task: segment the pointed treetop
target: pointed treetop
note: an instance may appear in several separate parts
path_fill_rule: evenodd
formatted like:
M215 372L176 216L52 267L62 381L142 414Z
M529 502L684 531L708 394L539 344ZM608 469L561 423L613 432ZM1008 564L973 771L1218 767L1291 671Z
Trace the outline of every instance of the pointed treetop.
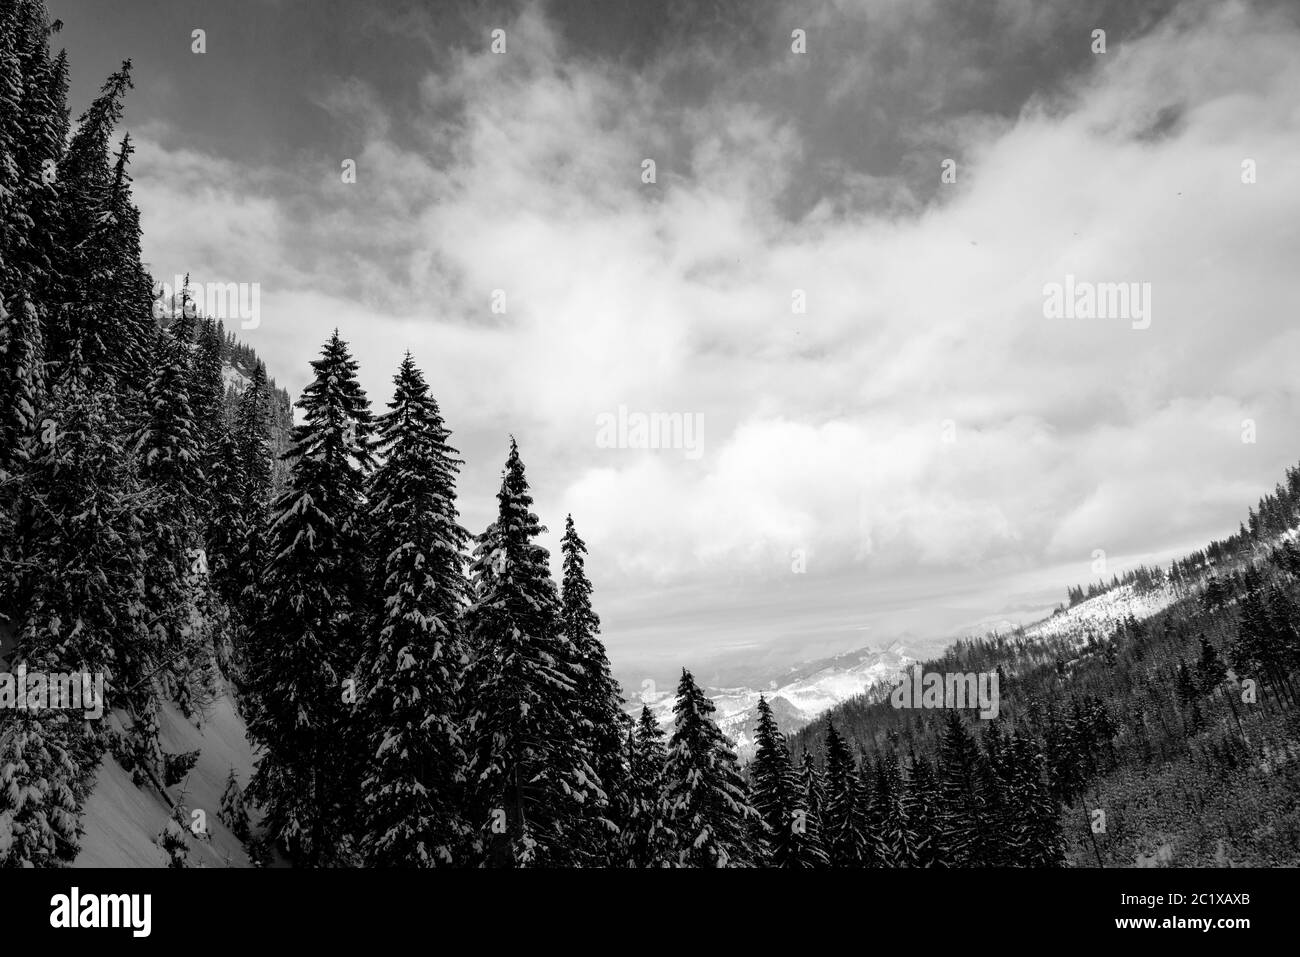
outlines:
M74 145L80 140L93 145L97 144L102 148L106 146L109 132L120 121L122 114L122 100L126 90L133 87L131 76L131 59L122 62L121 67L107 78L101 88L100 93L79 118L77 135L74 139Z

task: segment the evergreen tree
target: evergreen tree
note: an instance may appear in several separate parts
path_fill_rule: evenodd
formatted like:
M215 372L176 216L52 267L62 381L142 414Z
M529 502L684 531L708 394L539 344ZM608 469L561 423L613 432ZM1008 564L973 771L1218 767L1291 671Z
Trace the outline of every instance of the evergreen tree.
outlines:
M803 789L803 799L809 807L809 818L822 824L822 814L826 806L826 781L823 777L821 768L817 767L813 757L813 752L803 752L803 762L800 766L800 782Z
M37 22L36 29L30 31L23 68L26 78L22 101L24 136L17 152L18 164L22 174L19 199L28 229L27 240L16 256L17 266L38 306L43 323L51 318L59 301L53 293L58 287L57 267L64 259L59 243L62 232L62 208L58 171L64 158L70 125L67 102L68 84L68 65L66 51L60 51L52 61L48 55L48 26L41 3L31 2L26 5Z
M366 772L362 781L363 851L373 865L429 866L454 863L464 831L456 801L464 779L465 756L457 722L461 672L467 658L460 633L460 618L467 591L461 558L468 535L459 525L455 501L455 481L459 464L435 400L408 352L395 378L396 392L388 412L377 419L378 449L382 462L371 477L368 549L374 564L372 621L362 655L362 672L367 687L362 720L366 736Z
M1053 867L1062 865L1064 857L1064 844L1059 823L1060 805L1052 796L1046 780L1046 761L1038 741L1016 730L1010 743L1009 778L1007 796L1010 812L1007 817L1007 844L1013 849L1008 863L1029 867Z
M0 868L59 867L74 859L78 849L77 811L79 802L75 790L77 767L70 717L66 711L17 711L10 709L0 712Z
M920 863L920 838L909 817L909 807L897 755L890 753L879 758L875 766L875 786L872 791L871 830L875 836L877 863L888 867L914 867Z
M863 830L863 844L861 864L867 867L880 867L888 864L881 833L883 825L882 807L878 802L875 787L875 778L872 759L860 747L856 766L856 800L857 818Z
M0 107L0 302L14 322L25 323L27 309L34 309L43 332L48 304L61 301L50 293L54 278L53 268L59 232L59 171L68 132L66 54L50 59L48 38L51 30L43 3L34 0L6 3L0 14ZM6 375L20 364L12 351Z
M1209 695L1215 690L1226 680L1227 669L1215 647L1202 633L1199 637L1200 645L1200 656L1196 670L1196 676L1200 691L1202 695Z
M21 472L10 480L14 500L5 523L6 548L0 558L0 587L16 643L5 654L11 672L23 664L31 672L103 672L118 707L130 700L127 692L146 676L154 658L145 630L141 577L145 557L139 528L144 496L133 463L117 439L121 426L112 398L91 388L78 363L55 383L38 438ZM18 712L11 700L0 707L0 866L51 866L75 857L77 846L76 814L85 789L86 770L96 766L102 746L64 711Z
M222 461L223 445L230 432L225 400L225 385L223 372L224 352L224 336L213 319L205 317L198 324L196 341L191 360L192 374L189 387L195 435L203 472L207 477L207 487L214 488L218 479L217 473L226 473L219 476L222 480L239 479L236 473L228 471L235 463ZM223 534L215 527L223 516L218 516L216 509L217 503L209 498L198 502L198 516L210 543ZM232 535L223 546L234 540Z
M72 370L57 381L35 450L17 485L13 551L4 568L5 591L12 598L18 647L22 655L36 659L50 656L67 670L108 673L114 689L126 689L138 683L151 671L155 657L145 629L146 608L142 581L147 557L142 531L142 512L149 507L149 497L119 439L121 421L111 397L90 387L85 377Z
M547 551L534 540L545 530L531 510L532 500L516 443L513 438L498 497L498 517L479 540L471 570L472 600L467 619L471 661L467 683L469 778L483 858L488 864L525 866L572 864L583 852L581 832L587 806L604 804L607 798L581 744L577 652L564 634L560 598L549 571Z
M748 798L732 747L711 717L716 707L696 684L690 672L684 669L677 690L674 730L669 743L661 802L674 837L673 862L678 867L727 867L748 866L755 863L747 834L757 815Z
M941 836L938 831L938 788L933 768L928 759L913 752L910 756L909 769L904 791L904 814L916 837L914 847L915 867L927 867L937 863L937 851Z
M131 396L143 390L150 376L149 347L155 331L152 281L141 261L141 232L139 212L133 201L128 170L133 147L128 133L123 137L114 164L105 213L98 222L99 232L92 238L103 248L96 256L96 279L100 286L97 299L108 327L114 330L113 367L123 389Z
M10 2L0 4L0 274L8 279L14 266L13 255L21 241L21 222L13 214L23 173L15 158L22 135L22 119L21 102L24 79L18 48L22 37L18 6ZM4 306L6 290L0 289L0 307Z
M178 803L166 820L155 841L165 854L167 869L184 869L191 866L188 860L188 843L186 837L186 830L183 824L184 807Z
M1083 757L1079 750L1079 737L1069 716L1053 708L1050 713L1046 730L1046 754L1050 779L1055 796L1063 802L1070 801L1081 791L1084 782Z
M817 828L813 827L810 834L808 808L799 777L792 764L784 736L778 729L771 708L760 694L756 735L756 754L750 769L752 782L752 803L758 814L760 839L767 863L775 867L802 868L825 866L828 858L819 843Z
M204 317L198 326L198 333L193 363L194 372L193 387L195 416L200 425L200 431L205 437L226 421L224 376L225 348L224 332L219 322L209 317ZM207 445L213 444L210 437Z
M593 802L586 810L593 819L588 828L594 854L607 857L614 852L619 828L626 822L629 811L627 788L628 769L622 745L632 723L622 709L623 701L621 690L612 673L605 649L598 636L599 620L591 605L591 585L586 575L584 556L587 550L569 514L562 540L563 576L561 592L564 634L576 652L580 671L577 684L579 731L583 746L608 798L606 808Z
M50 174L62 154L66 132L66 65L62 58L50 61L48 38L50 29L43 2L13 0L0 7L0 482L31 453L39 412L46 400L47 335L44 328L46 293L49 284L53 213L58 196ZM4 488L0 485L0 508L12 507Z
M190 398L190 381L192 369L187 347L167 333L159 333L154 338L152 356L153 375L146 388L147 404L146 418L136 434L135 452L140 457L144 476L168 491L174 499L174 504L189 515L194 497L205 483L201 465L201 442Z
M988 844L993 825L988 808L991 788L990 771L971 734L957 711L952 709L946 715L941 746L938 778L939 854L941 863L955 867L981 866L989 863L993 850Z
M353 673L357 658L356 636L365 623L364 576L358 574L357 563L364 550L362 519L365 479L372 466L371 435L373 424L366 397L356 378L356 365L336 330L312 364L314 375L298 404L304 420L294 429L289 486L276 502L265 582L265 614L253 635L248 674L253 699L248 722L250 734L264 749L249 792L266 810L266 829L306 864L317 866L349 854L348 818L357 804L348 771L352 705L357 701Z
M666 762L666 752L663 733L649 708L643 705L639 721L629 732L629 778L627 786L627 814L622 833L627 861L632 867L665 867L669 861L671 834L667 828L660 799Z
M219 812L219 818L240 841L247 841L250 835L250 823L242 789L241 789L233 766L230 771L222 797Z
M153 487L149 508L141 515L148 559L143 577L154 645L168 664L165 674L158 675L162 687L185 688L189 665L209 657L202 647L209 630L205 615L212 610L207 557L196 512L196 499L206 479L201 463L199 442L189 395L190 362L187 349L164 332L154 333L152 375L145 391L145 418L135 435L134 446L143 479ZM147 727L138 723L137 732ZM142 700L136 707L146 708Z
M45 402L44 339L38 314L34 304L20 292L9 303L8 309L0 300L0 473L14 469L31 453L38 426L38 412Z
M114 296L113 269L125 254L117 245L122 239L114 212L116 162L110 163L110 139L121 118L123 94L131 85L129 60L106 80L99 95L81 117L58 169L60 208L58 223L61 234L55 244L56 261L51 266L58 285L50 292L60 306L53 320L49 359L66 363L75 348L92 368L129 381L128 360L118 342L125 331L115 320L122 318Z
M825 853L824 832L824 811L827 801L824 779L821 771L817 766L811 751L805 751L800 766L800 788L807 810L809 842L821 848Z
M208 489L208 513L210 517L206 549L208 566L213 583L226 604L233 607L239 602L243 587L248 578L242 566L244 549L249 535L249 490L243 468L236 436L224 424L216 427L213 448L206 466Z
M269 431L269 402L265 369L259 361L247 387L240 397L235 417L234 436L239 466L239 484L244 500L242 529L244 534L237 563L232 567L232 574L238 587L240 609L247 622L256 622L260 619L262 605L259 586L261 573L266 563L270 498L272 490L272 456Z
M983 863L989 866L1008 866L1015 863L1015 847L1011 838L1016 812L1011 791L1013 787L1013 756L1008 739L999 720L993 719L982 726L983 766L987 769L984 848L987 856Z
M827 800L822 813L824 831L823 838L830 865L839 868L863 866L871 862L871 847L861 800L862 787L848 745L832 724L828 723L826 738L826 762L825 769Z

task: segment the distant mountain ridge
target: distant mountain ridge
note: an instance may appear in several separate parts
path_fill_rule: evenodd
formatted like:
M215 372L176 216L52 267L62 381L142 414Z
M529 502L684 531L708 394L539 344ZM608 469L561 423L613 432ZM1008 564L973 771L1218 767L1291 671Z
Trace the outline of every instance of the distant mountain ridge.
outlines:
M1295 523L1300 515L1300 466L1287 469L1286 480L1260 500L1238 532L1174 562L1168 571L1142 568L1111 585L1101 584L1084 598L1082 589L1069 588L1072 603L1035 622L1012 629L1009 633L1054 654L1068 647L1081 653L1105 640L1127 621L1143 622L1205 588L1209 580L1241 570L1247 554L1264 551L1283 542L1297 543ZM835 715L848 703L875 689L882 691L917 662L898 641L885 650L865 648L792 666L769 680L766 687L738 686L704 686L717 710L715 717L720 728L731 738L742 761L752 758L759 696L767 698L781 731L789 736ZM676 697L674 689L627 690L626 711L635 717L647 705L665 730L671 731Z
M1015 644L1017 661L1006 660L999 662L1009 676L1054 661L1067 671L1114 640L1115 635L1158 616L1182 602L1203 603L1207 594L1259 562L1278 562L1277 549L1290 549L1300 556L1300 465L1286 469L1286 478L1249 509L1248 521L1241 523L1238 531L1172 562L1168 569L1141 568L1110 585L1099 583L1084 596L1082 588L1068 588L1071 601L1040 620L1006 630L997 629L955 640L943 655L935 654L932 662L919 662L923 667L948 657L963 645L983 641ZM848 710L868 701L850 703L847 699L821 711L813 721L805 722L792 744L798 749L814 749L828 721L842 728L849 720Z
M864 648L792 666L770 680L765 688L742 686L704 688L717 709L714 716L720 728L735 744L739 757L744 760L752 758L759 697L766 697L781 730L787 734L795 732L829 709L899 675L914 660L897 643L886 650ZM627 692L626 710L634 717L638 717L643 706L649 707L662 727L672 729L676 689L652 687Z

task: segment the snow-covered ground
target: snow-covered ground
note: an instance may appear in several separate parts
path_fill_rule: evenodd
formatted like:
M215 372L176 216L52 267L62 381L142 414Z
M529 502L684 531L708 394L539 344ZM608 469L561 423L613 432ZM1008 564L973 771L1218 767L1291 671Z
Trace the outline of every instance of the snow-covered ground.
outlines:
M242 843L221 823L218 812L230 769L234 768L241 787L247 787L253 768L253 755L243 720L236 713L228 696L219 697L201 728L197 728L172 704L165 705L160 716L161 745L168 754L200 750L197 762L183 783L167 789L172 800L182 803L189 812L202 809L206 818L206 842L187 831L188 859L191 866L246 867L251 865ZM164 867L168 857L156 841L173 810L152 787L139 788L111 754L105 754L92 792L80 818L84 833L74 867Z
M233 388L237 393L241 393L247 388L249 381L244 374L227 362L223 363L222 372L222 376L224 385L227 390Z
M1167 582L1158 587L1142 591L1131 584L1121 585L1093 598L1087 599L1059 614L1054 615L1024 628L1025 635L1030 638L1045 640L1069 638L1082 647L1092 638L1101 639L1109 636L1122 621L1130 616L1139 621L1154 616L1190 593L1200 593L1208 573L1179 595ZM1257 560L1286 540L1295 541L1300 529L1293 528L1255 547L1250 556L1233 558L1227 564L1213 569L1213 574L1223 575L1242 570L1252 560Z
M1109 636L1121 622L1130 616L1140 621L1156 614L1173 604L1179 598L1168 584L1141 592L1132 584L1125 584L1081 602L1063 612L1026 627L1023 632L1031 639L1049 640L1059 638L1070 638L1082 647L1091 637L1100 640Z

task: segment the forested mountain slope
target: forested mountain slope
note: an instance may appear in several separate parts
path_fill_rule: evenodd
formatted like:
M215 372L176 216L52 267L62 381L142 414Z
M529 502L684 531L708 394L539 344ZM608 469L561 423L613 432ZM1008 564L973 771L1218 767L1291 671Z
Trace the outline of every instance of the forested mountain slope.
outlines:
M1132 581L1096 587L1090 599L1071 588L1072 607L1026 629L958 642L942 657L919 666L925 674L997 673L1001 710L997 720L981 721L968 711L968 724L981 743L970 755L975 770L961 785L963 799L987 810L989 833L1003 832L996 785L1010 735L1039 741L1051 792L1063 805L1060 818L1068 862L1083 865L1300 864L1300 753L1294 679L1300 660L1300 553L1294 530L1300 504L1300 470L1292 469L1274 492L1264 498L1238 533L1161 570L1146 569ZM951 712L894 707L885 689L834 708L795 736L794 751L823 753L832 727L870 764L898 759L906 766L944 761L951 748Z

